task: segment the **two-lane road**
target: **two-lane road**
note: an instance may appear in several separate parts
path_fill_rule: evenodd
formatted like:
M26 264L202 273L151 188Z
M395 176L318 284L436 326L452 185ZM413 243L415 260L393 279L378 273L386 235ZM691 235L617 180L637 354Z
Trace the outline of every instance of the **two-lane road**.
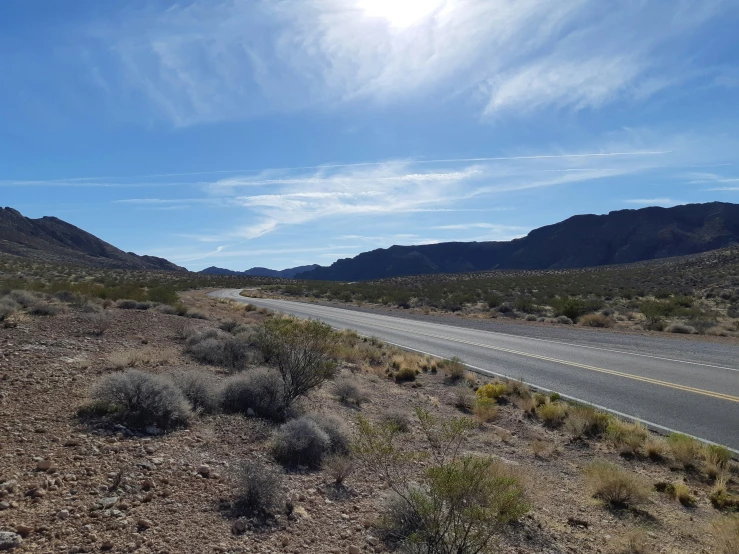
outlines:
M273 309L300 317L319 319L337 328L352 329L363 335L372 336L403 347L443 357L459 356L471 367L479 371L521 379L535 386L557 391L566 396L574 398L666 428L676 430L739 449L739 347L716 345L713 357L710 348L698 358L684 351L691 343L681 339L673 339L675 346L674 355L665 352L665 339L654 339L654 347L650 348L649 339L641 339L639 346L615 348L605 342L602 346L590 340L585 344L562 340L555 335L540 338L480 330L458 326L290 301L241 297L238 290L222 290L212 295Z

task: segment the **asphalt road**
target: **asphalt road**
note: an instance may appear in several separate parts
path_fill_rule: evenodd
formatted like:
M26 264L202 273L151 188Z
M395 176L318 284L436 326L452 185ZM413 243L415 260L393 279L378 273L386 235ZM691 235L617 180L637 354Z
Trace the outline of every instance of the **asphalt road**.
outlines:
M637 337L614 333L603 333L571 334L566 337L554 326L551 331L537 325L536 338L518 330L513 333L474 329L448 321L440 323L290 301L241 297L238 290L224 290L211 294L307 318L319 319L337 328L349 329L407 348L446 358L458 356L475 371L523 380L538 388L551 390L645 422L655 427L683 432L739 450L739 348L680 339Z

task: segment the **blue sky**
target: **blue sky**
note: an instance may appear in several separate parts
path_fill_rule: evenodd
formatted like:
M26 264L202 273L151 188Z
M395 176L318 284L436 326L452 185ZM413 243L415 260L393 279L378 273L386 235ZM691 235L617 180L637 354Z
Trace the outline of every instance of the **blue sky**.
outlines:
M239 269L260 265L279 269L307 263L325 264L378 247L457 240L507 240L575 214L692 202L739 201L739 3L734 1L579 0L207 0L194 1L1 0L0 9L0 202L33 217L56 215L127 251L162 256L196 271L211 265Z

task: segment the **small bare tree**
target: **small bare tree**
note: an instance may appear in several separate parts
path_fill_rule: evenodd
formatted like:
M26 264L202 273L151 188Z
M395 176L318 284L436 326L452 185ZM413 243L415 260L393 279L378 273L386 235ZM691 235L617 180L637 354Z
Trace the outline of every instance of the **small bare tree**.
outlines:
M263 354L267 363L274 366L279 372L284 382L284 391L285 405L289 406L297 399L335 376L338 368L334 355L335 345L335 333L329 325L315 320L301 321L286 318L268 320L256 333L256 342Z

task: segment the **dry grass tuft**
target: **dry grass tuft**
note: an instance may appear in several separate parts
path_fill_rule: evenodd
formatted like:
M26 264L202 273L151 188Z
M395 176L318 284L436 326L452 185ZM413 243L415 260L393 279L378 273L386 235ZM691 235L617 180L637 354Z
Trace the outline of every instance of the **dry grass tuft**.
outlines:
M557 427L562 424L567 414L567 405L560 402L553 402L549 401L537 408L536 413L539 418L543 422L545 426L552 427Z
M611 507L618 508L630 507L644 503L648 497L648 487L641 478L617 465L603 460L595 460L589 464L585 470L586 481L594 497L601 500Z
M671 433L667 439L671 454L674 460L685 469L693 469L698 467L703 451L703 445L698 441L689 436L677 433Z
M716 547L715 554L736 554L739 550L739 516L723 517L714 522L713 527L714 542Z
M488 423L496 419L499 414L499 409L494 400L485 398L476 398L473 413L476 421L480 424Z
M175 359L177 354L173 349L163 348L145 347L145 348L125 350L114 352L108 357L108 365L113 369L120 369L136 367L165 365L170 363Z
M606 429L606 435L609 441L620 450L622 454L638 455L649 437L649 432L645 426L639 422L626 422L612 417Z

